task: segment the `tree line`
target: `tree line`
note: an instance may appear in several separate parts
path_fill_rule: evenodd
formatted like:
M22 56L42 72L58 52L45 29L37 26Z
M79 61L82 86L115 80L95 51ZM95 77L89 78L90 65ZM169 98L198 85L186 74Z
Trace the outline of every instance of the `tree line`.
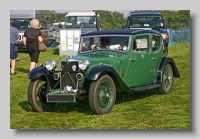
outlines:
M163 16L165 23L169 24L171 29L175 29L185 27L189 27L190 25L190 10L180 10L176 11L168 10L158 10ZM106 10L92 10L95 12L99 13L100 17L100 21L103 25L103 28L101 29L110 29L121 28L121 27L126 25L127 16L126 18L123 13L122 13L115 11L114 12ZM46 27L47 24L58 22L63 22L65 21L65 17L67 14L67 12L63 13L56 13L56 11L54 10L36 10L36 19L38 19L43 27Z

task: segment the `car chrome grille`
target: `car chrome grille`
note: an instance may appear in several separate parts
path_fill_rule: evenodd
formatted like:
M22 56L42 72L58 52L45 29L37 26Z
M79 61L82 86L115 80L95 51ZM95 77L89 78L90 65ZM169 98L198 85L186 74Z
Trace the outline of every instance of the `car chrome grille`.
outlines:
M67 86L72 86L72 89L76 89L77 82L76 75L77 74L79 70L78 66L78 62L77 61L71 62L72 61L68 62L61 62L61 67L63 67L62 71L61 72L61 78L62 76L61 83L61 90L64 90L64 87ZM75 65L76 65L77 69L74 71L72 70L72 66Z

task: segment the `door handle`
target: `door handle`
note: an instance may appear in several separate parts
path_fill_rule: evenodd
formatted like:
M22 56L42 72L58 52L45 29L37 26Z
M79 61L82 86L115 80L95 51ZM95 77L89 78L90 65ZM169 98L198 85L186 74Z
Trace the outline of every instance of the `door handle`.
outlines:
M157 59L155 58L150 58L154 61Z
M132 62L134 62L136 61L132 59L128 59Z

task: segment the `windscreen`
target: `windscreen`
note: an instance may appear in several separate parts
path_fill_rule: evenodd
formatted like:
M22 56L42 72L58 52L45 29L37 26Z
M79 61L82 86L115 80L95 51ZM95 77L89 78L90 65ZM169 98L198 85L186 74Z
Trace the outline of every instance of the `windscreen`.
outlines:
M82 25L84 25L80 27L96 27L96 17L94 16L69 16L67 17L66 18L66 27L70 27L75 25L75 26L79 25L77 26Z
M129 24L129 28L149 28L162 29L164 28L164 24L163 19L162 17L130 17Z
M119 51L126 51L128 50L129 42L129 36L112 36L108 35L110 36L99 36L83 37L81 38L80 51L81 52L89 52L95 50L99 51L100 50L109 50L114 51L112 50Z
M17 28L23 28L21 29L25 28L29 28L30 26L30 20L28 19L15 19L13 22L13 26Z

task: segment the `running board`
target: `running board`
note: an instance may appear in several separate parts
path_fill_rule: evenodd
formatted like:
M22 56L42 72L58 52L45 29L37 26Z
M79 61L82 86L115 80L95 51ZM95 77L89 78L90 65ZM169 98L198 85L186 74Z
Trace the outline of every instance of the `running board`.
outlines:
M131 90L136 91L143 91L153 89L161 87L160 86L160 84L152 84L150 85L137 87L132 87Z

